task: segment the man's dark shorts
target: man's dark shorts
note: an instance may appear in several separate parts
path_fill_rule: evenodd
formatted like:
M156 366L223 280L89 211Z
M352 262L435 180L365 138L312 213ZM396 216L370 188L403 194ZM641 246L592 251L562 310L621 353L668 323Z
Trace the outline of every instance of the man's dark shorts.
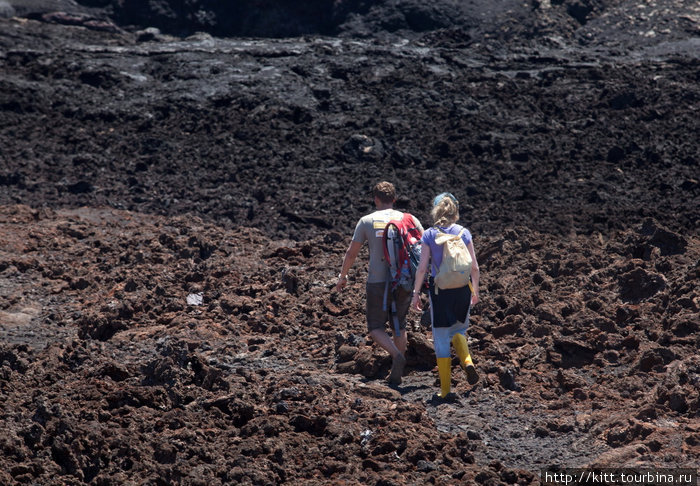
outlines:
M387 307L387 311L383 310L384 305L385 285L384 281L379 283L366 283L366 313L368 332L378 329L386 330L385 326L388 320L393 330L393 322L388 312L391 308L392 293L389 291L389 301ZM406 318L411 302L411 293L399 288L395 291L397 314L399 322L399 328L403 330L406 326Z

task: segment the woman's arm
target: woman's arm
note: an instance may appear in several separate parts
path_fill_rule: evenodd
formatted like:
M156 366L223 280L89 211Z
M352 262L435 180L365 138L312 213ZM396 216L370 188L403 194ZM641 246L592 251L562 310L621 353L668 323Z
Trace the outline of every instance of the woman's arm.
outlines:
M472 259L471 276L471 281L473 289L471 300L471 305L475 305L479 300L479 278L480 274L479 267L476 256L472 240L467 246L470 253Z
M412 299L412 304L415 309L420 311L422 309L420 297L420 291L425 278L431 255L430 248L427 244L423 243L421 250L421 256L419 264L416 270L415 280Z

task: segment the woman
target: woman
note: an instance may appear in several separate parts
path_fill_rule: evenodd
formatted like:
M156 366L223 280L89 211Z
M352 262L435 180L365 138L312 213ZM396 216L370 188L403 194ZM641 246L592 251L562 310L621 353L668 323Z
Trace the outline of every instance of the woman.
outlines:
M451 193L442 193L434 199L431 213L434 223L423 235L420 264L417 269L412 299L412 307L421 311L420 289L429 265L431 263L430 293L430 305L434 346L436 355L441 389L438 397L446 398L451 388L451 361L450 342L454 345L462 367L466 373L469 384L474 385L479 378L470 355L467 342L466 333L469 323L469 315L470 307L479 301L479 270L470 231L455 222L459 219L458 200ZM434 280L443 258L443 247L436 242L436 236L443 234L460 235L470 254L472 261L470 278L472 283L459 288L437 289Z

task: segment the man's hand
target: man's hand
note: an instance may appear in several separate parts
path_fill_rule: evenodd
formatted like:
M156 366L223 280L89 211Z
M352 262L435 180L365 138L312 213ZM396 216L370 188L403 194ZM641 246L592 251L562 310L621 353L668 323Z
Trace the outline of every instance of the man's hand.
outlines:
M335 288L337 292L340 292L344 289L347 284L347 276L339 275L337 284L336 284Z
M335 287L336 291L339 292L343 290L347 284L347 274L352 266L359 252L362 247L362 243L354 241L352 241L349 246L346 252L340 272L338 276L338 281Z

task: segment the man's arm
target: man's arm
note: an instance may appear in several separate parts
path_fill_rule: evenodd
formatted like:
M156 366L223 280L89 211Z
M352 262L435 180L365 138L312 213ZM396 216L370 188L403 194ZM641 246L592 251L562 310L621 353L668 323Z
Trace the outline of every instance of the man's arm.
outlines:
M347 274L352 266L362 246L362 243L356 241L352 241L346 252L336 286L336 291L340 291L346 286L347 282Z

